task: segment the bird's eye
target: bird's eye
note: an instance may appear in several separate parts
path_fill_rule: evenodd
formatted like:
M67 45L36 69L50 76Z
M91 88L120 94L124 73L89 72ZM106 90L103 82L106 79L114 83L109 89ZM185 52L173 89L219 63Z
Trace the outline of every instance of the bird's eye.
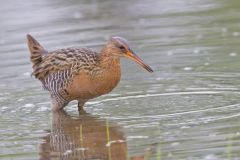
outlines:
M125 51L125 47L123 46L119 46L119 50L120 49L123 51Z

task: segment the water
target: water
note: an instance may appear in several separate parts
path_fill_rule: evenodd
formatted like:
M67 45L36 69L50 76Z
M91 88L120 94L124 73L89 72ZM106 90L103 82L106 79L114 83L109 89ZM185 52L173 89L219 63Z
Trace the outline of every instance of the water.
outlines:
M143 159L172 160L177 159L202 160L240 159L240 131L239 127L240 109L240 72L240 47L239 43L240 33L239 12L240 2L236 0L196 0L191 2L186 0L158 1L145 1L141 0L123 1L75 1L44 0L40 1L17 0L13 2L2 1L0 9L1 28L0 33L0 134L0 159L32 159L94 159ZM115 90L109 94L93 100L85 105L86 113L77 114L76 103L71 103L66 109L66 113L51 113L48 93L41 88L40 82L31 77L31 66L25 38L26 33L30 33L49 50L73 46L81 46L99 49L111 35L119 35L128 39L131 43L133 49L156 71L151 75L129 60L122 60L123 73L121 82Z

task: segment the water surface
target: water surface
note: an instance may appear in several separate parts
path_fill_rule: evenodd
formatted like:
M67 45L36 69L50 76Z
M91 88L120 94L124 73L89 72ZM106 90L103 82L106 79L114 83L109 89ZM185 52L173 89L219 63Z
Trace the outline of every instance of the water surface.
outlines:
M239 51L240 27L239 14L240 1L234 0L201 0L189 1L185 0L157 1L132 0L116 1L77 0L67 1L47 0L37 1L17 0L13 2L7 1L1 2L0 13L1 28L0 33L0 145L0 159L46 159L50 158L75 159L123 159L127 157L131 159L162 159L166 160L185 159L207 160L240 159L240 131L239 127L240 113L240 72L240 55ZM80 46L100 49L110 36L117 35L127 38L136 52L156 71L152 74L143 70L136 64L128 60L122 60L122 80L116 89L110 94L95 99L86 104L85 108L87 113L78 115L76 103L72 103L66 108L66 112L54 113L50 111L49 94L41 88L40 82L31 77L31 66L25 38L27 33L31 33L46 49L51 50L72 46Z

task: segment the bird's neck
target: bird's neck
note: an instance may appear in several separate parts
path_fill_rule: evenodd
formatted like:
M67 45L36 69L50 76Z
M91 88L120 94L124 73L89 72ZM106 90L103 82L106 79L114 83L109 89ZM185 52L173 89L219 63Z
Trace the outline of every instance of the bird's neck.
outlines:
M99 56L100 62L101 67L107 69L112 69L116 68L116 69L120 68L120 57L116 56L114 56L111 52L111 50L106 47L104 47L100 52Z

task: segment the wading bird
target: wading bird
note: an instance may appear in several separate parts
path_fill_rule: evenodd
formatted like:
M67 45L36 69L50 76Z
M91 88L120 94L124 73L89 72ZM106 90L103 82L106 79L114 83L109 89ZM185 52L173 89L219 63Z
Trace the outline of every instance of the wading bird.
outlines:
M83 106L88 100L108 93L114 89L120 80L121 75L120 58L125 57L135 61L148 71L153 73L153 70L147 65L134 53L125 39L121 37L112 37L102 49L99 53L87 48L80 48L76 47L61 49L49 52L40 45L29 33L27 36L27 41L30 52L30 58L33 66L33 75L42 82L43 88L49 91L51 96L51 102L52 110L56 111L64 108L70 101L77 100L78 102L78 109L83 111Z

